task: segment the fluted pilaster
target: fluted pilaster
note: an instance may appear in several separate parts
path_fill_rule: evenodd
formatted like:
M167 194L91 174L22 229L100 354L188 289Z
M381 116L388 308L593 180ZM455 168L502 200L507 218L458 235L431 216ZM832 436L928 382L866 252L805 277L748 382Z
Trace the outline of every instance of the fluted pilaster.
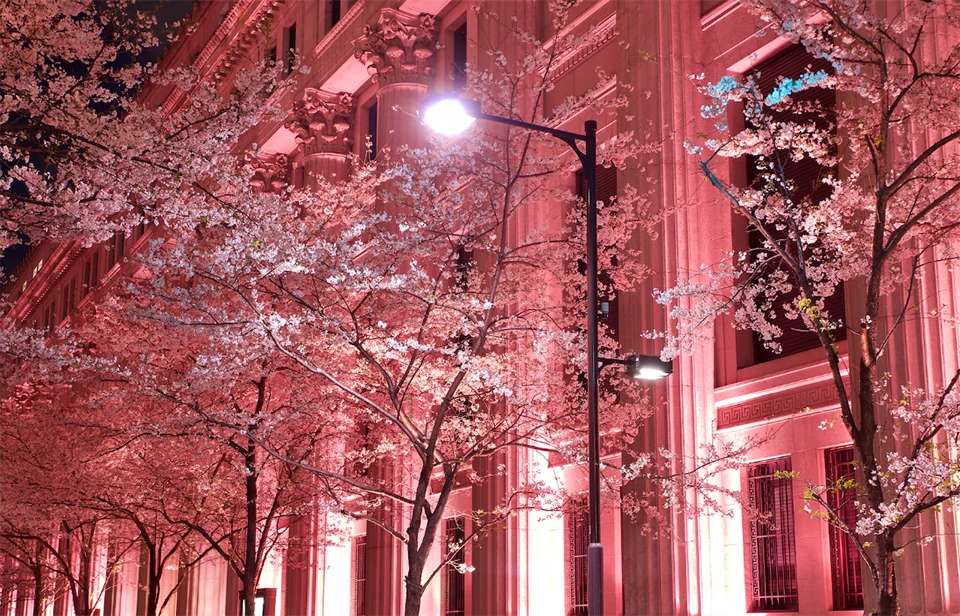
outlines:
M683 137L697 130L691 123L699 104L688 81L678 76L695 72L692 51L702 47L698 12L689 3L660 0L639 3L632 0L617 1L617 30L630 45L619 50L617 76L630 102L619 116L620 130L647 133L649 142L662 144L641 170L635 163L624 175L625 183L649 186L651 216L691 200L696 167L681 145ZM636 521L624 516L622 532L624 614L699 614L698 523L676 514L669 515L670 530L680 541L673 541L656 520L645 519ZM651 354L659 354L660 347L642 339L638 332L666 329L666 313L653 300L653 288L667 288L676 283L677 272L694 270L705 261L701 252L712 238L705 228L717 215L705 202L701 209L689 209L665 218L657 234L639 232L633 241L654 274L633 290L620 294L620 320L633 325L620 339L625 349ZM696 452L698 436L704 439L705 392L712 391L713 365L710 350L677 360L671 379L652 387L651 394L658 404L658 411L644 421L634 444L637 454L667 449L677 454L676 465ZM624 494L634 493L640 500L659 500L659 487L639 480L624 488ZM699 388L689 386L696 378ZM649 522L652 533L643 527Z

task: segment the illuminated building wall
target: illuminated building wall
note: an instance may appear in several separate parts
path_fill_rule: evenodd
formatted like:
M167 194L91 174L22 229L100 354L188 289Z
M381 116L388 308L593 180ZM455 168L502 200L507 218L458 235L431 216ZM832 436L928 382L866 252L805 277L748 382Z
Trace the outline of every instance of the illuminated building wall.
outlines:
M728 614L787 610L807 614L861 610L863 577L842 538L832 536L827 525L802 513L801 489L775 477L775 470L793 469L808 477L834 477L849 465L848 437L839 422L820 430L821 422L836 415L837 399L822 354L799 341L791 354L770 359L757 353L750 335L719 322L714 344L677 361L674 376L656 389L666 409L648 420L636 445L641 452L661 447L690 454L717 432L733 438L789 418L776 438L752 454L753 462L725 479L777 523L750 522L740 516L674 520L679 531L675 540L653 537L638 523L610 508L604 512L605 604L610 614ZM228 90L232 71L247 58L285 61L294 50L311 69L297 78L297 86L274 94L291 111L288 122L263 128L249 139L262 145L255 181L264 192L303 185L315 176L336 177L347 172L347 154L363 152L368 134L377 149L425 142L424 130L410 113L429 92L458 90L463 61L482 70L490 61L482 46L504 39L501 24L472 10L473 0L209 0L194 8L194 32L167 53L165 65L188 63ZM663 309L651 300L652 289L668 287L679 271L717 261L727 251L748 245L747 231L705 183L681 142L701 129L701 99L686 77L692 74L745 73L765 63L787 67L795 50L774 35L754 36L761 27L735 0L599 0L584 2L570 28L603 32L600 45L563 59L546 108L596 82L597 67L612 75L607 96L628 95L630 103L615 117L600 117L600 138L629 130L664 144L660 153L616 178L617 184L643 179L659 209L686 202L694 205L666 218L658 237L636 237L655 275L636 288L622 290L616 311L623 348L653 354L659 350L639 334L666 325ZM463 559L473 571L440 575L426 591L424 613L445 616L495 614L583 614L582 517L521 511L503 528L467 546ZM402 610L403 557L395 541L363 523L332 518L291 521L291 533L321 533L338 525L351 540L311 552L305 567L286 567L282 553L269 561L260 583L265 616L396 614ZM156 233L149 227L88 250L77 244L36 246L9 285L14 301L1 326L35 325L53 330L134 266L122 260ZM911 613L960 613L957 537L946 533L929 546L907 549L900 578L903 605ZM505 485L531 475L565 484L573 493L587 489L583 471L515 451L504 458L509 472L490 484L455 492L443 538L469 531L456 513L493 507ZM226 567L213 556L188 572L188 583L164 613L203 616L237 616L239 586ZM544 0L480 2L502 20L515 15L520 25L543 37L553 36ZM135 558L127 562L103 616L132 616L137 611L137 566ZM918 332L948 340L936 345L901 345L902 363L919 366L958 346L955 332ZM184 103L188 93L156 89L150 98L169 111ZM384 36L376 24L391 24L389 45L403 50L406 59L417 46L416 62L396 62L397 55L382 54ZM943 512L921 523L953 529L954 513ZM744 163L730 163L728 173L745 181L750 171ZM575 131L587 117L574 117L562 127ZM938 270L925 274L939 281L945 274Z

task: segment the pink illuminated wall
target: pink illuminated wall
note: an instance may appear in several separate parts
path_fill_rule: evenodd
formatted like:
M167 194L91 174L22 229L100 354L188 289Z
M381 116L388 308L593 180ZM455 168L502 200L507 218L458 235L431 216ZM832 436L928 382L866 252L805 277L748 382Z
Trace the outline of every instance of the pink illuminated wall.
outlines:
M450 34L466 23L470 66L495 71L491 49L520 55L522 46L501 44L511 23L546 37L555 35L543 2L504 0L482 3L498 20L472 10L476 3L457 0L343 0L339 21L331 25L325 1L219 0L197 5L195 28L164 61L191 65L228 90L233 71L244 55L256 59L289 25L296 23L297 46L307 67L294 86L273 95L292 113L285 123L263 127L246 142L260 144L258 178L266 192L348 174L347 155L362 153L374 103L379 148L423 144L425 132L410 112L427 93L452 88ZM660 350L642 332L665 328L666 316L651 294L676 282L680 273L717 261L744 241L744 232L683 149L683 139L703 129L699 108L704 102L687 75L743 73L790 46L772 34L757 38L761 25L735 0L586 0L570 30L601 32L596 46L564 61L545 105L549 108L595 81L598 68L610 76L603 100L625 95L625 106L601 119L601 138L632 132L664 145L646 160L630 162L617 183L643 184L658 213L685 203L660 223L656 234L637 234L635 240L654 276L617 297L622 348L652 355ZM801 477L824 478L826 451L850 443L848 434L836 419L837 399L827 365L815 349L761 363L744 362L746 343L728 321L719 323L713 340L675 362L674 376L650 390L662 409L645 422L633 446L638 453L664 448L690 456L717 435L737 442L772 429L777 435L750 453L750 463L786 458ZM729 516L687 518L667 512L675 535L667 539L655 523L625 515L611 503L602 515L606 604L609 615L729 615L750 613L753 585L751 526L731 496ZM522 509L500 528L467 544L464 614L569 615L572 583L567 513ZM305 529L332 539L310 553L308 573L291 571L281 549L270 558L259 585L275 592L275 616L351 616L357 612L355 538L366 537L364 603L368 614L397 614L403 604L403 554L397 541L365 523L320 513ZM84 263L97 258L101 289L135 270L130 262L107 263L104 248L71 244L39 246L21 267L3 328L42 322L72 277L84 276ZM960 565L956 512L945 510L920 522L937 540L904 550L900 581L905 614L960 614ZM492 509L509 488L536 480L577 494L587 488L583 469L522 448L478 465L478 473L502 464L508 470L484 485L460 488L450 499L450 516ZM798 614L861 613L835 610L828 525L803 512L802 488L794 487L793 532ZM235 616L237 587L224 563L211 556L189 570L189 580L164 615ZM896 343L891 361L922 377L957 364L958 333L955 327L940 322L918 326ZM399 65L368 26L384 23L420 24L424 13L430 16L429 50L417 66ZM923 271L924 306L957 305L960 286L948 264L935 264ZM138 559L131 556L119 570L111 616L137 615ZM444 575L438 575L425 592L423 615L445 616ZM168 111L187 102L187 92L159 88L150 96ZM553 203L540 203L516 224L532 228L551 220ZM747 469L725 471L724 486L747 492ZM27 613L28 603L14 599L3 604L0 616ZM148 229L125 245L126 254L134 253L158 231ZM103 291L77 292L74 305L95 301ZM420 44L414 35L397 35L391 46ZM575 130L587 117L566 118L560 127ZM435 567L445 547L439 541L430 558ZM734 162L727 170L731 177L747 176ZM650 487L632 483L623 490L638 494ZM630 459L627 453L609 458L610 465ZM337 139L319 140L337 125ZM576 190L573 172L566 188ZM848 361L847 342L839 345Z

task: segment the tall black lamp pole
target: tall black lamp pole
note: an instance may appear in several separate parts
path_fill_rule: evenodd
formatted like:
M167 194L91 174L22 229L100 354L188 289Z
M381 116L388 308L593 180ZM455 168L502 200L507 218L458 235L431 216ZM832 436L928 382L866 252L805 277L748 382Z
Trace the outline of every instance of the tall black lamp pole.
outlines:
M628 373L639 378L658 378L670 374L670 364L651 357L632 357L625 360L602 360L599 356L598 337L597 195L596 120L585 121L583 135L545 126L483 113L478 102L451 97L434 96L426 98L421 105L420 115L425 124L442 133L450 135L461 131L479 119L549 134L568 144L580 159L586 183L586 274L587 278L586 301L588 352L588 441L590 542L587 555L588 567L587 594L589 616L603 616L603 550L600 537L601 485L599 434L598 374L601 368L610 363L626 364ZM653 376L645 375L640 371L647 368L647 363L652 366ZM583 150L578 146L583 141Z

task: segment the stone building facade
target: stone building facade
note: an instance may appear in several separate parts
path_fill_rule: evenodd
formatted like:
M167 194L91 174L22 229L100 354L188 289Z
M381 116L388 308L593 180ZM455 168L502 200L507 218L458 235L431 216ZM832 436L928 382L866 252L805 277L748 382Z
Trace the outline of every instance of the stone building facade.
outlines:
M776 470L800 471L807 477L825 477L849 463L849 438L840 423L819 429L836 412L837 400L822 353L801 343L784 356L763 357L749 335L719 322L713 344L677 361L673 377L657 388L666 409L648 420L636 445L641 451L662 447L689 454L717 433L736 437L762 429L772 421L784 424L777 438L752 453L753 463L726 478L732 488L769 497L778 526L762 539L742 516L678 519L676 540L655 539L636 522L612 509L603 512L602 533L605 549L605 604L610 614L728 614L791 610L803 614L862 613L864 580L857 563L825 524L802 513L800 495L775 481ZM543 38L553 37L546 0L204 0L195 7L193 33L168 52L166 65L188 64L228 89L232 70L246 58L272 57L283 62L295 51L310 70L298 76L296 86L274 94L290 112L287 122L263 127L248 139L260 145L253 183L264 192L302 185L313 177L343 177L350 153L425 143L426 133L413 114L424 95L458 89L462 62L483 70L488 59L482 48L504 38L498 29L508 17ZM789 65L796 50L781 38L754 36L763 27L735 0L586 0L576 11L570 29L602 32L596 46L564 59L546 108L594 83L598 66L611 76L607 96L626 94L630 103L616 115L600 118L600 135L634 130L664 147L645 164L644 177L657 207L695 203L666 219L658 236L637 237L655 275L638 288L622 290L618 308L623 348L656 353L640 332L665 327L665 312L651 300L652 289L668 287L678 271L694 269L747 242L745 226L712 193L681 143L699 129L701 98L687 77L692 74L745 73L765 64ZM449 616L585 614L581 561L585 519L520 512L501 530L470 544L464 557L472 572L440 576L427 588L423 613ZM348 541L310 552L305 566L287 566L281 553L269 561L258 589L265 616L400 614L403 608L403 554L387 536L357 521L347 528ZM27 256L10 286L14 301L1 326L32 324L54 329L126 272L122 256L137 250L155 231L145 227L88 250L79 244L39 245ZM901 596L906 614L960 614L960 567L955 512L928 515L920 524L940 532L933 544L908 547L902 561ZM224 564L212 558L193 568L165 614L205 616L238 616L238 584ZM925 375L925 366L957 367L958 332L937 324L905 334L897 346L898 361L914 374ZM124 565L101 616L138 615L137 562ZM956 304L960 296L945 267L922 272L931 305ZM451 506L464 510L488 509L498 498L495 483L456 492ZM187 93L165 89L150 93L156 103L171 111L185 102ZM291 533L324 533L331 520L313 519L293 522ZM573 467L561 471L572 491L586 489L583 471ZM526 462L513 452L501 481L510 483ZM26 605L14 601L4 606L3 616L25 613ZM465 530L452 518L443 532L454 539ZM745 178L750 171L731 162L728 173ZM561 127L576 130L587 117L574 117ZM640 169L630 169L618 181L640 178ZM773 555L764 539L786 547Z

